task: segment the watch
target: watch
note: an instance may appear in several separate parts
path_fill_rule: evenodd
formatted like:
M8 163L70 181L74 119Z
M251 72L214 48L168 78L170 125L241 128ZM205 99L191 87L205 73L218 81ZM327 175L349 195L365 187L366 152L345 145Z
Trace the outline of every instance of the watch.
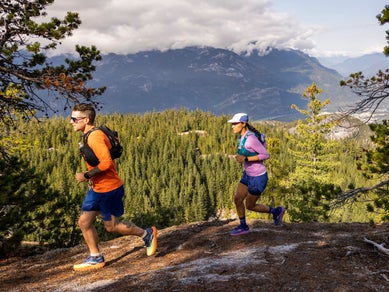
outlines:
M248 157L246 156L244 160L246 162L248 162Z
M85 172L84 174L84 178L88 179L92 178L91 177L88 172Z

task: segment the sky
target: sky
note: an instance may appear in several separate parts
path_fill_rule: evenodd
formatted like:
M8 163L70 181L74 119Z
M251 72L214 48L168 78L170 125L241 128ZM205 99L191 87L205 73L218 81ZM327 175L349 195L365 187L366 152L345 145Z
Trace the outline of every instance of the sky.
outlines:
M56 54L73 52L76 44L88 46L95 45L103 53L132 54L140 51L177 49L189 46L209 46L231 50L237 53L250 52L255 49L265 53L269 47L284 49L290 48L300 50L314 57L328 57L343 56L354 57L375 52L381 52L386 44L385 30L389 30L389 24L380 26L376 17L389 3L383 0L329 0L323 1L309 0L138 0L56 0L47 10L49 16L63 18L67 11L77 12L82 22L81 26L56 50Z

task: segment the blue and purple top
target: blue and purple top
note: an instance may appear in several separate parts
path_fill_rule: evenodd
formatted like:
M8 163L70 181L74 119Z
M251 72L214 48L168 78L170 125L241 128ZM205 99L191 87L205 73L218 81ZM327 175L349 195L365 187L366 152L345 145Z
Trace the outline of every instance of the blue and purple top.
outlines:
M244 167L245 171L248 176L258 176L263 174L266 172L266 168L262 161L269 159L270 156L265 147L259 140L256 136L254 132L250 131L246 131L244 135L239 138L238 143L238 154L245 156L253 156L257 155L259 157L259 161L244 162Z

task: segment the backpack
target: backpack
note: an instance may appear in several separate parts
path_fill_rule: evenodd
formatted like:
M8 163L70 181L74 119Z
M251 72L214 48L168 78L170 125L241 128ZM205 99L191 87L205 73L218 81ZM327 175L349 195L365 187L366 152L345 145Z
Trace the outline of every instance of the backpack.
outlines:
M243 139L242 141L240 137L238 140L238 153L239 155L248 156L253 156L257 155L257 153L251 152L248 151L244 146L246 142L248 136L253 135L255 135L263 146L267 149L266 140L266 135L262 133L258 133L250 131Z
M83 145L80 146L80 153L83 157L87 163L94 167L98 165L99 161L93 151L86 142L91 132L96 130L100 130L104 132L104 133L108 138L111 144L110 154L112 159L118 158L122 155L123 149L119 141L117 132L112 130L104 125L94 128L83 135Z
M266 135L263 133L255 133L256 136L261 143L265 148L266 150L267 148L266 139Z

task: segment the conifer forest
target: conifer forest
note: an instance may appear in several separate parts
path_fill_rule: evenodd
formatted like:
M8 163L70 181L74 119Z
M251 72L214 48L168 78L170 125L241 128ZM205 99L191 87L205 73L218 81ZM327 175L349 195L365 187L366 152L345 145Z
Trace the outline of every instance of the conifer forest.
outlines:
M123 155L116 161L119 174L124 181L125 191L125 213L122 219L133 222L143 227L153 225L162 228L189 222L217 219L235 218L233 195L244 167L234 159L238 138L233 133L227 116L218 116L198 110L192 111L182 109L146 113L142 115L132 114L97 115L96 125L104 124L117 131L124 150ZM366 203L355 202L331 208L331 202L339 192L353 186L366 185L366 179L358 167L363 159L364 139L319 139L320 147L315 159L320 162L314 168L309 146L313 143L309 136L295 135L299 130L298 123L262 122L251 122L257 129L266 134L267 148L271 156L266 162L270 182L259 201L273 206L282 204L288 209L284 220L291 222L302 222L317 221L338 222L382 220L376 213L366 212ZM88 184L77 184L74 176L76 172L86 171L86 166L80 155L78 143L82 141L81 133L73 131L68 117L54 117L46 120L20 123L15 131L11 131L20 145L20 154L25 163L18 172L17 177L26 172L34 172L39 181L39 188L29 183L23 189L24 200L40 201L36 208L32 208L23 215L28 224L24 228L24 239L47 243L53 246L72 246L79 243L82 238L77 223L81 203L88 188ZM101 221L95 223L103 241L116 236L105 232ZM269 215L249 212L248 217L269 220Z

